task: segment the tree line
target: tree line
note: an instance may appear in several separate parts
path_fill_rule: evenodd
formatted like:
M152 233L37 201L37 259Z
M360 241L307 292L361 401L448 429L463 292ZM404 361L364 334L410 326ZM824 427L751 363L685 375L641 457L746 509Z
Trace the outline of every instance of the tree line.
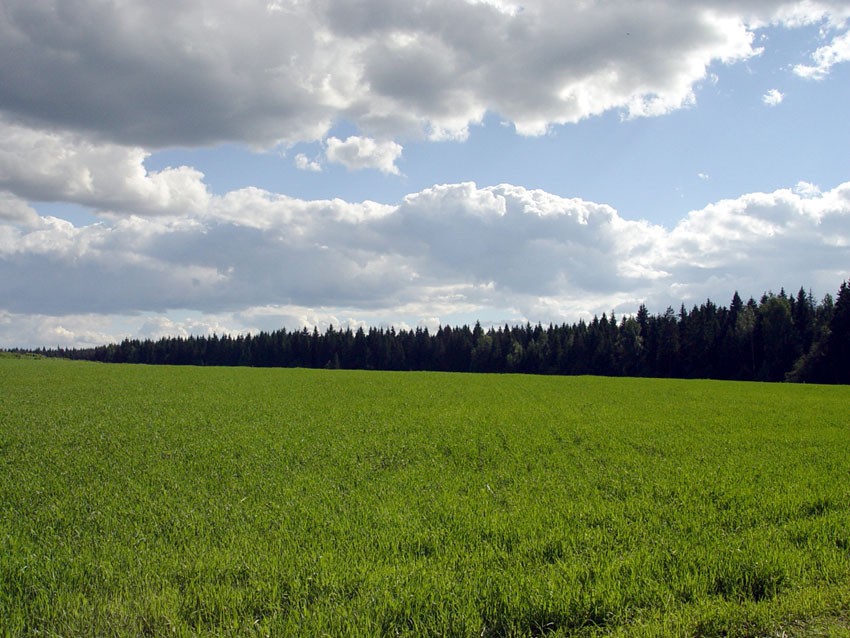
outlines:
M687 311L683 304L677 314L670 306L663 314L651 315L642 304L635 315L618 318L614 313L571 324L482 327L479 323L457 327L443 326L431 333L427 328L405 329L385 328L308 330L261 332L256 334L168 337L152 340L125 339L121 343L82 349L38 349L38 354L113 363L361 369L625 376L831 383L850 383L850 286L843 282L835 299L828 293L820 302L802 288L796 295L765 293L758 302L751 298L745 303L736 292L727 308L708 301Z

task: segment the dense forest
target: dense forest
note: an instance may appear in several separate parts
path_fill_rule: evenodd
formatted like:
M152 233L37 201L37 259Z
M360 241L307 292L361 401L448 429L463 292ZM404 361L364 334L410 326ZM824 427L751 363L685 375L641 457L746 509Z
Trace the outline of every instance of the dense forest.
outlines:
M614 313L572 324L483 327L441 327L433 334L425 328L398 330L392 328L307 330L263 332L237 336L219 335L136 340L86 349L37 349L39 354L105 362L186 365L312 367L388 370L415 370L697 378L828 383L850 383L850 286L844 281L835 299L828 294L819 302L801 288L796 295L765 293L758 302L751 298L745 303L736 292L727 308L708 301L687 311L686 307L651 316L643 304L635 315L617 318Z

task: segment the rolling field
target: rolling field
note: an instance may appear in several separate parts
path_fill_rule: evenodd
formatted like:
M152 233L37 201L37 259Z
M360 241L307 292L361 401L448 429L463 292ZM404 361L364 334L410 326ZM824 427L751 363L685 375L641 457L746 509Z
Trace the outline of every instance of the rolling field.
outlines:
M850 387L655 380L301 370L121 366L0 357L0 636L150 635L283 636L850 636Z

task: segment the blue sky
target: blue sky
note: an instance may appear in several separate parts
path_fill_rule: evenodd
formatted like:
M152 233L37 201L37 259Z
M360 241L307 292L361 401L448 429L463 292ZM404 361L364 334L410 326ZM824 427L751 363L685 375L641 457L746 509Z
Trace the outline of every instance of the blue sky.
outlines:
M400 4L386 0L351 2L149 3L142 8L80 1L72 15L63 3L3 0L0 37L11 44L0 73L0 347L90 345L123 338L336 325L436 326L441 323L571 321L605 312L629 313L645 302L653 312L711 299L726 304L733 291L758 297L768 289L810 287L817 296L836 291L850 264L850 62L849 8L842 2L689 2L656 1L651 12L634 3L460 1Z

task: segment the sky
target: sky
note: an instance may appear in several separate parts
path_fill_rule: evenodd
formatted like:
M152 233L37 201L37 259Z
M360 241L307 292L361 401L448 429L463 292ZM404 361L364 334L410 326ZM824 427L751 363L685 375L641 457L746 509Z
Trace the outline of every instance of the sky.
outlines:
M266 0L0 0L0 347L87 347L132 338L221 334L319 327L481 325L571 323L605 313L633 314L642 303L653 313L710 300L727 306L735 290L744 298L803 287L820 299L850 276L850 3L842 1L722 0Z

